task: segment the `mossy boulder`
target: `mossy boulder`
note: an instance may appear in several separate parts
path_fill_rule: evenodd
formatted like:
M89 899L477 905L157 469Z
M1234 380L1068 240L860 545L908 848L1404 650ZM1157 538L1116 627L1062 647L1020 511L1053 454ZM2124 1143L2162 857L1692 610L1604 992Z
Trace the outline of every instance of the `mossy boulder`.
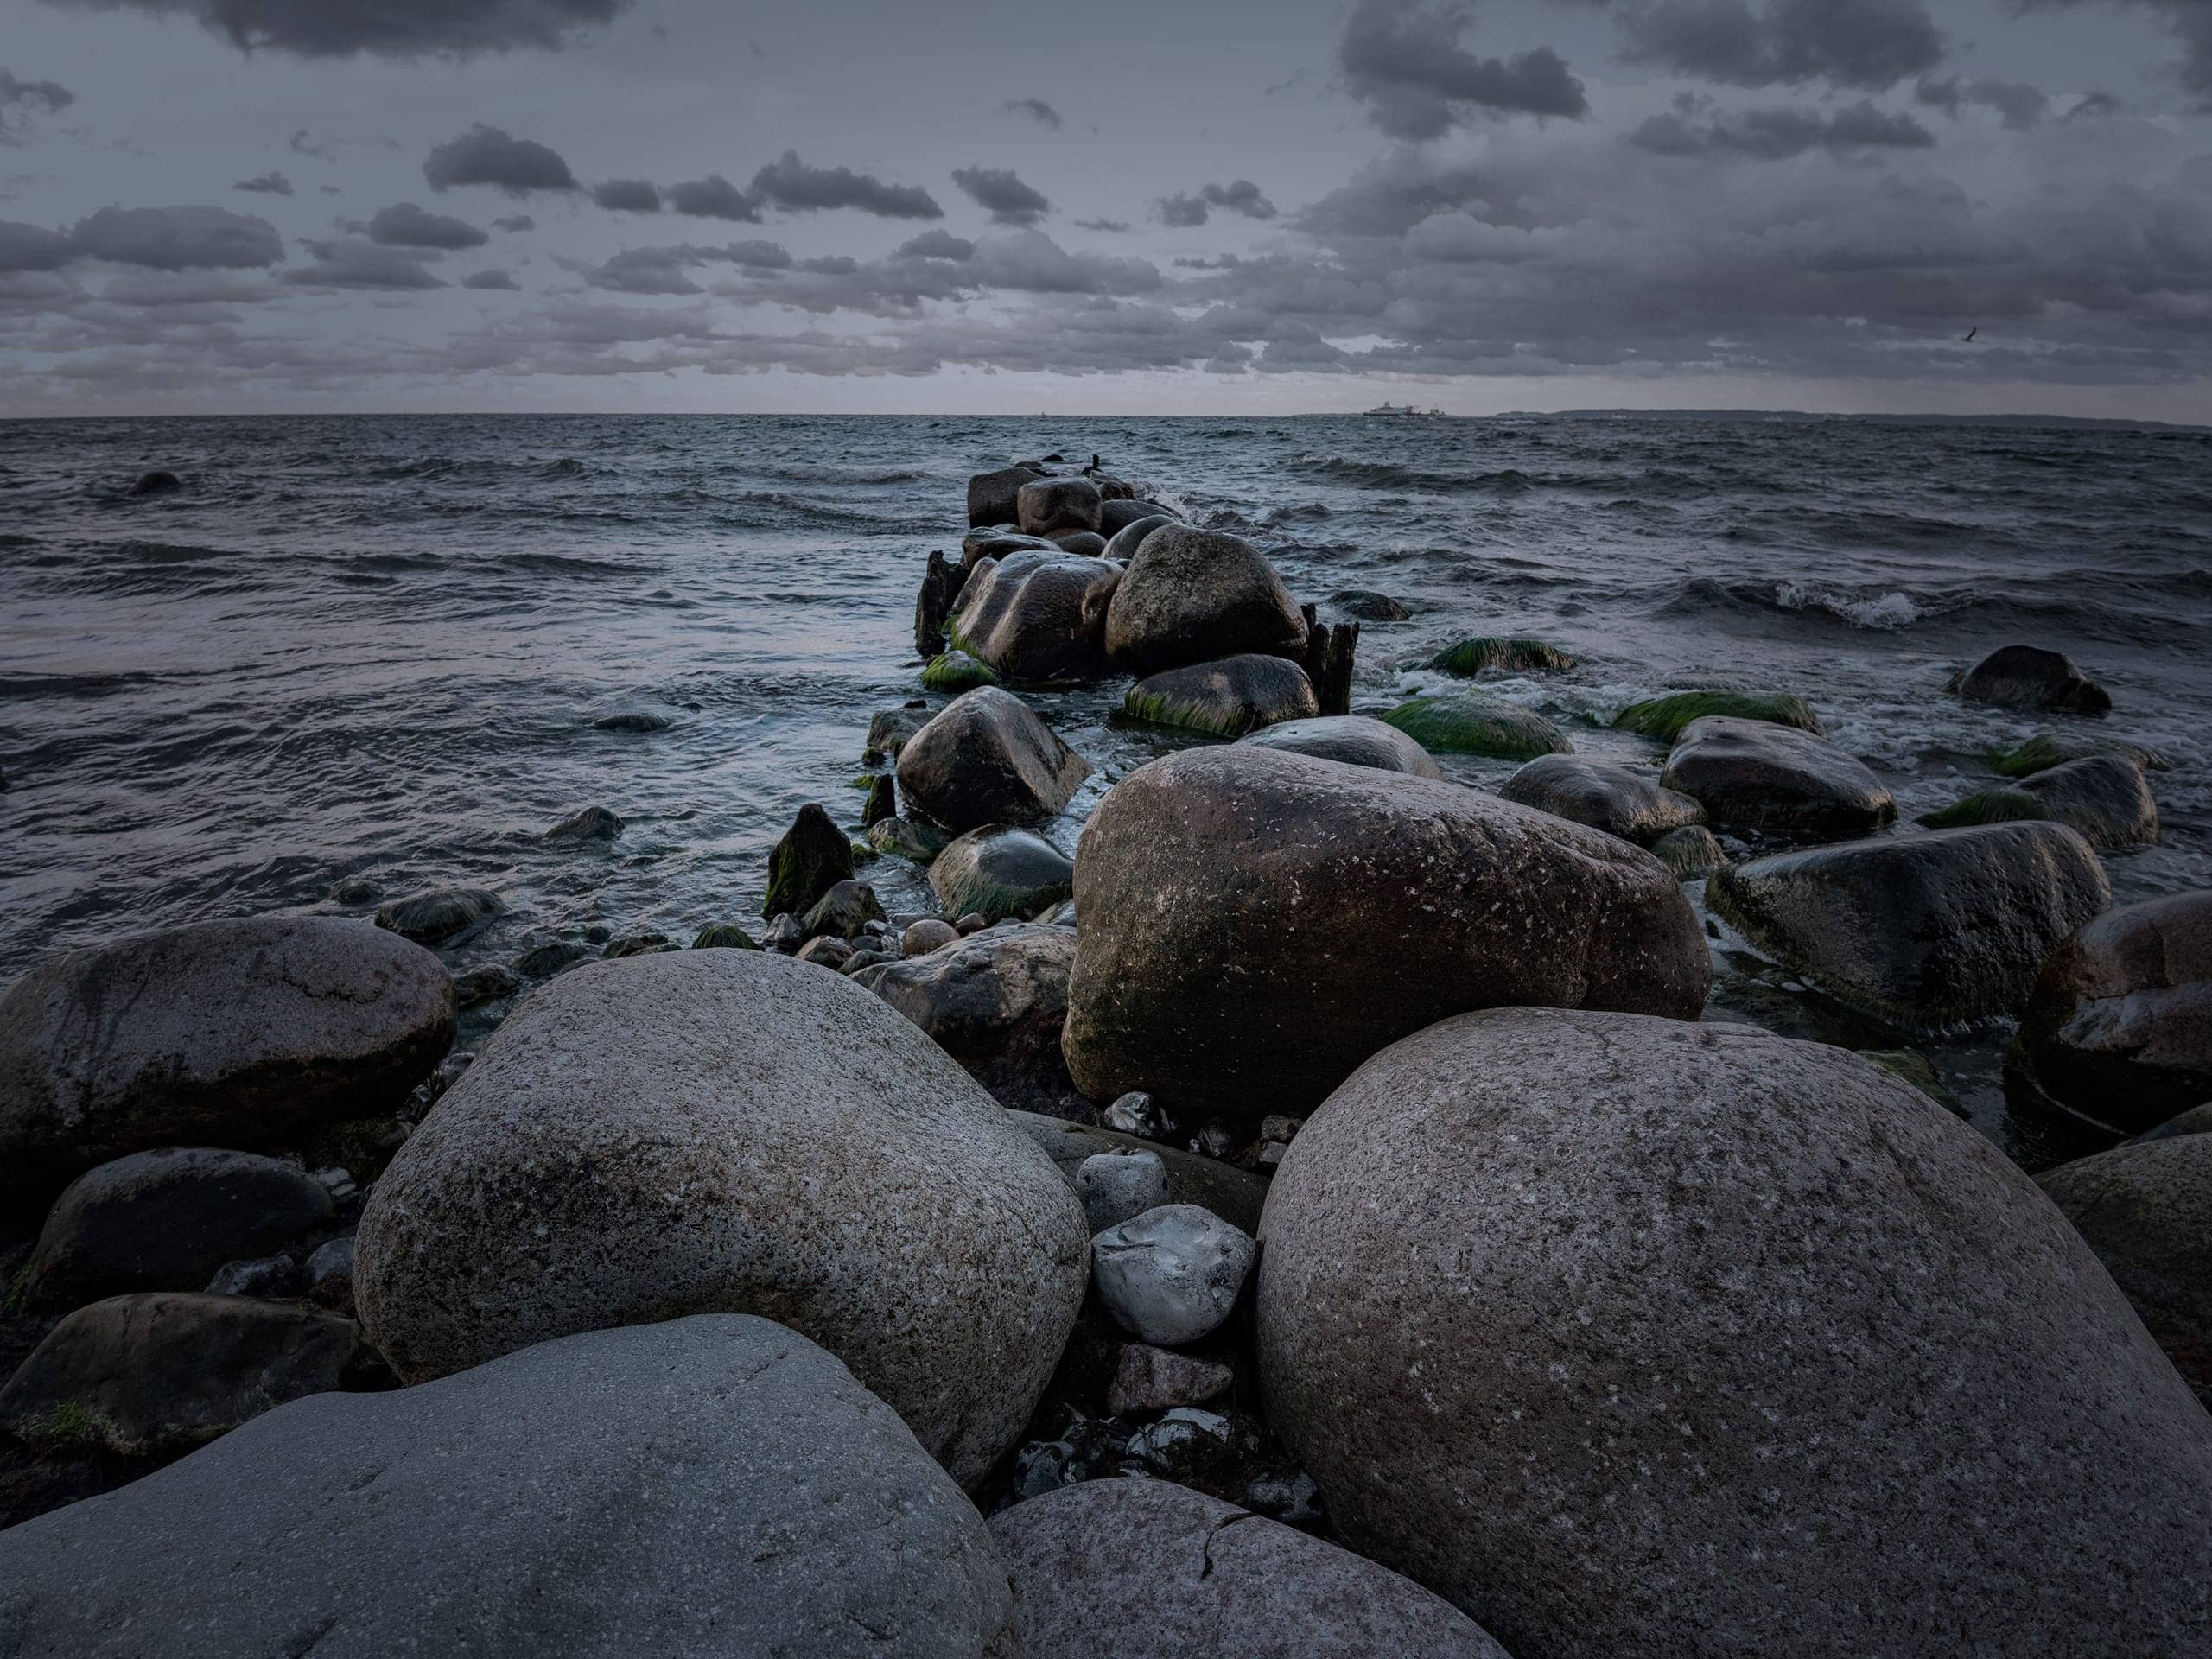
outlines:
M1573 746L1554 724L1544 716L1507 702L1466 693L1458 693L1417 698L1382 716L1385 722L1413 738L1432 753L1471 754L1503 760L1528 760L1541 755L1571 753Z
M1103 678L1110 671L1103 645L1104 611L1088 611L1084 601L1094 586L1117 569L1098 557L1051 549L1017 552L1001 560L980 560L947 626L948 642L1007 680L1037 683L1083 682Z
M770 918L786 912L803 915L838 881L851 878L855 868L851 842L817 803L803 805L792 825L772 851L763 914Z
M2038 734L2014 748L1993 751L1989 756L1991 767L2002 776L2018 779L2055 767L2069 761L2103 754L2117 755L2149 772L2171 770L2172 760L2163 752L2140 745L2082 735Z
M1018 697L1001 689L986 686L965 694L948 706L903 748L897 767L898 787L911 810L956 833L994 824L1037 822L1060 811L1091 768Z
M950 833L934 825L899 816L878 821L868 827L868 842L877 853L899 855L924 867L933 861L952 838Z
M1917 822L1932 830L2011 822L2043 820L2049 816L2041 802L2035 797L2017 787L2005 786L1978 791L1936 811L1919 815Z
M733 924L715 924L704 928L695 938L692 949L727 948L758 950L762 947L744 928Z
M1478 636L1464 639L1439 652L1430 659L1427 666L1470 678L1485 670L1503 671L1568 671L1578 665L1573 656L1535 639Z
M1135 683L1125 696L1125 712L1132 718L1152 724L1185 728L1230 739L1281 721L1317 717L1320 710L1312 685L1300 665L1276 656L1246 654L1157 673Z
M1920 820L1930 828L2043 819L2066 823L2101 849L2139 848L2156 844L2159 832L2158 810L2142 771L2133 761L2113 754L2094 754L2032 772L2018 782L1978 792Z
M937 691L956 693L983 685L996 684L999 676L964 651L956 649L939 654L925 665L921 673L921 683L925 689Z
M930 885L946 916L982 915L988 923L1013 918L1032 918L1072 896L1074 876L1073 861L1042 836L1025 830L993 825L968 832L948 843L930 867Z
M1825 730L1813 709L1795 694L1718 689L1678 692L1630 704L1613 718L1613 727L1672 743L1692 721L1712 715L1766 721L1821 735Z

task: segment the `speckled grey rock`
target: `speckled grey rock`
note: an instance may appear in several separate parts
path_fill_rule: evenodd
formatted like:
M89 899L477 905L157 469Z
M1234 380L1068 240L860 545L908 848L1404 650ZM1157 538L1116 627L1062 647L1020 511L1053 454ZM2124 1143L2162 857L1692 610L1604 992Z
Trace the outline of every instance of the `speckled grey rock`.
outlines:
M2209 1101L2163 1121L2136 1136L2131 1144L2151 1143L2176 1137L2212 1134L2212 1101Z
M203 1147L151 1149L99 1166L70 1184L48 1211L29 1265L25 1299L34 1306L75 1306L105 1295L145 1290L200 1290L226 1262L266 1254L327 1224L334 1210L328 1189L296 1165L255 1154Z
M1676 741L1660 779L1661 786L1695 799L1716 825L1790 838L1829 839L1866 835L1895 820L1893 795L1862 763L1821 736L1764 720L1710 715L1691 721Z
M1673 831L1702 823L1706 812L1698 801L1620 766L1576 755L1549 754L1528 761L1497 791L1502 798L1648 846Z
M1104 530L1109 517L1123 517L1102 509L1102 529L1109 537L1104 556L1125 564L1133 557L1145 538L1154 531L1179 521L1172 515L1154 510L1143 510L1145 504L1122 504L1129 515L1109 531Z
M1131 1148L1096 1154L1084 1160L1076 1171L1075 1189L1093 1236L1168 1203L1168 1185L1164 1162L1156 1151Z
M1020 462L995 471L971 476L967 483L966 498L970 526L987 527L1013 524L1017 520L1019 491L1044 474L1042 468L1032 463Z
M1105 618L1104 648L1116 664L1143 675L1244 653L1302 653L1306 631L1303 619L1275 569L1255 546L1232 535L1173 524L1153 531L1139 544L1115 593Z
M260 1147L309 1126L385 1114L403 1101L451 1045L456 1020L452 980L429 951L354 919L289 917L213 922L137 936L48 958L0 995L0 1192L53 1192L77 1173L123 1154L161 1145L192 1144Z
M1106 1128L1080 1123L1026 1111L1013 1111L1008 1116L1046 1152L1072 1190L1081 1165L1089 1158L1103 1152L1144 1150L1159 1155L1166 1167L1168 1202L1203 1206L1249 1234L1256 1232L1268 1188L1267 1179L1236 1166L1182 1148Z
M1208 1402L1228 1392L1236 1382L1236 1370L1226 1363L1133 1341L1121 1343L1106 1402L1108 1413L1116 1416L1141 1415Z
M1018 1659L1004 1570L982 1520L891 1411L805 1338L761 1319L702 1316L551 1341L457 1376L394 1393L323 1395L274 1410L197 1454L132 1484L0 1533L0 1626L25 1659L392 1659L400 1655L531 1656L533 1659L641 1659L645 1656Z
M1092 1276L1103 1306L1122 1328L1145 1342L1170 1346L1197 1341L1218 1327L1230 1313L1255 1258L1256 1247L1251 1236L1199 1205L1177 1204L1159 1206L1099 1232L1091 1241Z
M989 825L1047 820L1065 805L1091 768L1018 697L997 686L970 690L951 702L903 747L897 766L898 785L910 808L957 835Z
M1263 1221L1256 1344L1270 1422L1319 1481L1346 1543L1453 1599L1515 1653L1585 1659L2033 1656L2203 1651L2212 1633L2212 1423L2065 1218L1991 1142L1868 1060L1748 1028L1555 1010L1502 1009L1451 1019L1376 1056L1305 1124L1278 1172Z
M919 1031L856 983L770 952L690 951L579 967L518 1006L402 1150L372 1193L357 1235L356 1299L371 1336L404 1379L420 1382L566 1332L702 1311L766 1313L821 1341L894 1408L958 1479L972 1483L1014 1441L1057 1360L1083 1294L1088 1231L1067 1186L995 1101Z
M996 927L964 938L945 924L917 924L943 928L949 941L923 955L867 969L855 980L915 1024L1007 1107L1063 1114L1088 1112L1068 1077L1059 1046L1077 937L1064 928L1028 925Z
M2018 1007L2027 997L2045 955L2074 929L2109 907L2110 890L2097 855L2073 830L2055 823L2030 821L1877 838L1754 859L1714 874L1706 889L1711 908L1762 949L1850 1006L1908 1029L1930 1029Z
M1697 920L1675 876L1649 855L1618 839L1455 785L1237 745L1189 750L1143 766L1116 785L1094 813L1079 842L1074 897L1083 919L1063 1045L1076 1086L1094 1101L1142 1089L1180 1117L1300 1115L1378 1048L1453 1012L1496 1004L1580 1004L1694 1018L1702 1006L1712 970Z
M2187 1134L2118 1147L2044 1172L2037 1179L2083 1237L2182 1374L2201 1394L2212 1398L2212 1135Z
M1480 1627L1428 1591L1342 1548L1179 1484L1147 1478L1106 1478L1063 1487L1004 1510L989 1522L1014 1583L1026 1659L1507 1659L1504 1652Z
M909 924L900 935L900 950L902 957L909 958L925 955L955 943L962 937L951 924L936 918L925 918Z
M1443 775L1435 760L1416 740L1381 721L1361 715L1326 715L1285 721L1245 734L1239 741L1248 747L1291 752L1333 761L1430 779L1440 779Z

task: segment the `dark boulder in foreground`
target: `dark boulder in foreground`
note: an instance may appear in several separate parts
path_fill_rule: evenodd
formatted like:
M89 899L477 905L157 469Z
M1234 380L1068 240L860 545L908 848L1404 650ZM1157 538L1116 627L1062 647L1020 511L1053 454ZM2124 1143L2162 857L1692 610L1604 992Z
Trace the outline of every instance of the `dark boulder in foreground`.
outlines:
M1114 594L1105 619L1104 649L1116 664L1141 675L1245 653L1302 656L1308 633L1305 620L1272 565L1258 550L1239 537L1177 524L1160 527L1143 537Z
M2094 852L2073 831L2057 824L2028 822L1854 842L1755 859L1715 874L1706 889L1712 909L1760 948L1850 1007L1906 1029L1930 1029L2015 1009L2026 999L2045 955L2075 928L2110 907L2107 880Z
M452 981L435 955L358 920L289 917L213 922L134 936L48 959L0 995L0 1194L51 1191L85 1168L148 1147L181 1144L262 1147L315 1125L388 1114L450 1048L457 1021Z
M996 471L971 476L967 484L967 505L970 526L987 527L1016 523L1019 516L1018 499L1020 489L1044 475L1042 468L1030 463L1018 463Z
M2109 694L2088 678L2068 656L2040 647L2016 645L2002 647L1984 658L1971 669L1954 677L1949 688L1968 699L2008 706L2058 709L2083 714L2104 714L2113 707Z
M1039 835L1020 828L989 826L964 833L946 845L930 865L930 885L945 916L981 915L988 924L1008 918L1032 919L1069 898L1073 889L1075 868L1066 855Z
M1861 762L1821 737L1776 722L1707 715L1686 727L1669 755L1660 785L1697 800L1715 824L1791 838L1839 838L1866 835L1894 821L1897 808L1891 792Z
M1025 533L1046 537L1062 531L1096 531L1100 520L1101 496L1097 486L1089 480L1077 477L1039 480L1023 486L1017 494L1017 516L1020 529Z
M803 916L839 881L850 879L854 873L852 843L819 804L810 802L802 806L791 828L772 850L762 914L771 918L786 912Z
M1695 1018L1711 979L1708 955L1694 913L1671 873L1648 855L1614 838L1449 784L1237 745L1189 751L1141 767L1109 793L1084 830L1076 868L1076 900L1082 922L1065 1046L1073 1079L1087 1097L1104 1102L1141 1089L1173 1110L1248 1117L1296 1113L1315 1103L1376 1048L1457 1011L1510 1002L1600 1007Z
M2118 1128L2144 1128L2212 1096L2212 893L2196 892L2158 899L2099 914L2062 941L2041 965L2020 1027L2012 1059L2035 1088L2051 1099Z
M1523 765L1498 791L1502 798L1648 846L1675 830L1702 823L1705 814L1699 802L1618 765L1573 755L1542 755Z
M1097 558L1056 550L1017 553L1000 561L979 563L949 624L949 636L955 645L1007 679L1033 682L1087 681L1105 677L1111 671L1103 646L1103 615L1086 616L1084 597L1113 568Z
M806 1338L763 1319L713 1314L566 1338L441 1381L394 1393L325 1395L274 1410L198 1454L107 1497L73 1505L0 1535L0 1605L16 1652L93 1659L277 1659L319 1649L335 1655L531 1655L535 1659L638 1659L652 1654L1016 1659L1007 1578L982 1519L890 1411Z
M989 1524L1013 1584L1026 1659L1194 1659L1198 1656L1267 1656L1267 1659L1507 1659L1504 1651L1470 1619L1433 1593L1349 1551L1171 1481L1137 1478L1090 1479L1031 1498L995 1516Z
M1019 698L997 687L971 690L951 702L903 747L896 775L908 807L957 834L995 823L1041 821L1061 810L1091 768Z
M1090 1110L1070 1081L1059 1046L1076 946L1075 933L1054 925L992 927L967 937L956 936L932 950L863 969L855 980L914 1023L1006 1107L1065 1116L1088 1116Z
M1431 779L1443 776L1433 757L1412 737L1382 721L1367 716L1338 715L1287 720L1251 733L1239 741L1247 747L1290 752L1343 763Z
M1278 656L1244 654L1161 671L1138 681L1126 694L1124 708L1129 717L1152 724L1184 728L1230 739L1281 721L1319 717L1319 708L1313 686L1300 664Z
M2209 1402L2212 1402L2212 1135L2199 1133L2127 1145L2046 1171L2037 1179L2092 1249L2182 1375Z
M2071 1227L1999 1149L1898 1078L1844 1051L1739 1027L1520 1007L1451 1019L1375 1056L1304 1124L1276 1173L1262 1226L1256 1341L1269 1421L1318 1480L1338 1534L1359 1552L1446 1595L1516 1654L1567 1659L1821 1659L2199 1653L2212 1642L2212 1421Z

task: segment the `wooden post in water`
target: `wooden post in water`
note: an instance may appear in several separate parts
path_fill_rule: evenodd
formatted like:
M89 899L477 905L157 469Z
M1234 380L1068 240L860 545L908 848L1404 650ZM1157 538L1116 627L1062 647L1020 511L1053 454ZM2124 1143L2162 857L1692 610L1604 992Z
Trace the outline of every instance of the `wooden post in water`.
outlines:
M1349 715L1351 708L1351 690L1355 650L1360 627L1357 622L1331 626L1320 624L1314 605L1300 607L1307 630L1303 666L1313 687L1320 711L1325 715Z
M946 625L964 583L965 569L949 562L942 551L930 552L927 570L917 601L915 618L915 642L917 652L926 660L939 655L944 643Z

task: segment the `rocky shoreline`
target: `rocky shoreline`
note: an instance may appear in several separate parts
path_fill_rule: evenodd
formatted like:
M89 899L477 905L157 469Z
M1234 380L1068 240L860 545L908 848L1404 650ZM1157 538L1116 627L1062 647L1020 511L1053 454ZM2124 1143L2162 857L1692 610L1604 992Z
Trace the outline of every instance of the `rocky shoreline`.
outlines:
M918 697L870 722L853 820L810 804L772 853L764 916L451 976L432 950L499 912L488 890L411 893L365 921L304 915L205 923L54 957L0 994L0 1630L22 1655L373 1652L1082 1655L2192 1654L2212 1638L2212 893L2113 908L2102 855L2156 839L2155 754L2103 735L2113 699L2062 655L2014 645L1960 672L1950 694L2050 720L1987 789L1914 824L1793 688L1687 687L1618 716L1654 748L1649 770L1580 755L1568 732L1484 690L1484 676L1573 667L1543 640L1471 636L1430 664L1465 688L1355 714L1356 608L1301 605L1260 549L1187 522L1131 483L1052 455L971 479L963 548L917 572ZM1971 1021L2012 1024L2007 1089L2117 1145L2030 1178L1948 1109L1913 1038ZM1720 927L1888 1035L1866 1053L1704 1019ZM1068 857L1051 836L1094 768L1051 725L1058 689L1128 680L1124 718L1185 733L1190 745L1111 781ZM864 873L875 858L925 868L936 913L887 912ZM1521 761L1495 795L1446 780L1438 753ZM547 834L613 841L622 818L592 805ZM512 1006L481 1043L454 1052L461 1011Z

